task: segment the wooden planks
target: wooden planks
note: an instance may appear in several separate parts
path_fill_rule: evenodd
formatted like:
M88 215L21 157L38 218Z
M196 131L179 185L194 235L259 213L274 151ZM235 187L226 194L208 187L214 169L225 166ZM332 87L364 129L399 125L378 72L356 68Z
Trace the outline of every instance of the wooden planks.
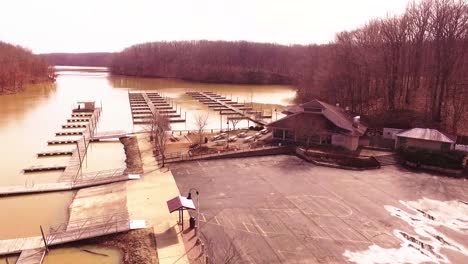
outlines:
M22 185L14 186L4 186L0 187L0 196L17 195L22 194L39 193L48 192L63 191L72 190L101 185L123 181L138 179L141 177L137 174L125 174L124 171L126 169L121 169L102 171L87 173L80 175L73 181L66 181L51 183L43 183L35 184L31 186Z
M65 170L67 166L57 165L53 165L55 166L33 166L23 169L23 172L26 173L39 172L50 171L61 170Z
M73 151L48 151L46 152L41 152L37 154L38 157L42 157L59 156L72 155L73 153Z
M46 251L45 247L40 248L30 249L22 251L16 263L17 264L41 264L44 258Z
M225 108L225 110L228 110L234 114L240 115L253 122L262 125L266 125L266 122L262 120L258 120L253 118L244 111L242 110L246 110L246 106L242 104L228 100L220 99L223 98L218 95L208 92L188 92L194 98L205 104L206 104L210 107L217 108Z

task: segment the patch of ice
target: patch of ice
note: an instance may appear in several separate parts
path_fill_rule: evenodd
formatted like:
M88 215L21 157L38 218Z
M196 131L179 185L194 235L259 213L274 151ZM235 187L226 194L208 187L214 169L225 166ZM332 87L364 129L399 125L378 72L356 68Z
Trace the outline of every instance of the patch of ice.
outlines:
M397 230L393 231L394 235L402 241L400 248L383 248L377 245L372 245L366 250L357 252L353 252L346 250L343 255L350 261L361 264L380 263L422 263L426 262L441 263L448 263L449 261L446 256L441 253L442 248L453 250L468 256L468 249L435 228L442 226L449 228L454 231L468 234L468 205L460 201L441 201L424 198L419 200L406 202L400 201L401 204L405 205L409 212L397 207L387 205L383 207L393 216L400 218L414 228L415 235L410 234Z
M140 179L140 175L138 174L128 174L128 179Z
M146 228L146 221L144 220L130 220L130 229L139 229Z

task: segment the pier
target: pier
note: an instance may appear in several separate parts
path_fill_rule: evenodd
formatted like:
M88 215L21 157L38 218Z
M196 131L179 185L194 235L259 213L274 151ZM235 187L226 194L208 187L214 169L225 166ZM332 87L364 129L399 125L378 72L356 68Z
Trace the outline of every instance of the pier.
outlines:
M211 108L216 111L219 111L219 115L227 115L238 116L236 117L227 117L230 119L244 119L249 120L257 124L264 126L268 123L262 119L272 117L264 115L262 111L256 111L252 110L252 107L245 106L245 105L231 100L211 92L186 92L190 95L195 99Z
M161 115L167 117L170 123L186 122L185 118L181 118L181 108L177 109L177 103L174 108L173 100L171 103L168 102L169 98L164 98L156 92L129 92L128 94L132 115L132 119L134 124L151 124L152 118L156 115Z
M145 220L134 220L129 217L127 213L116 213L118 214L96 217L92 217L50 227L47 235L32 237L21 238L4 240L0 240L0 255L21 254L16 264L38 264L42 263L43 258L49 247L87 239L139 229L147 227Z
M141 175L135 174L129 174L125 173L125 168L121 168L119 169L107 170L94 172L84 173L72 181L62 181L50 183L29 184L21 185L0 187L0 196L18 195L23 194L38 193L62 191L66 191L101 185L122 181L133 180L139 179ZM61 169L64 170L65 166Z
M79 109L79 114L88 116L87 123L83 131L63 132L57 132L56 135L74 135L79 133L81 135L77 139L57 140L48 141L48 145L55 145L70 144L75 145L75 148L70 150L60 150L40 152L36 155L39 157L45 157L62 156L66 155L71 156L67 165L33 166L23 169L23 173L28 173L52 171L63 171L59 178L56 182L32 184L25 183L24 185L8 186L0 187L0 196L16 195L25 194L71 190L100 185L122 181L138 179L141 177L137 174L131 174L124 168L83 173L82 169L82 165L90 142L130 136L127 132L122 130L95 133L97 123L101 113L101 109L93 106L92 109L86 112L86 109ZM75 110L72 115L76 114Z

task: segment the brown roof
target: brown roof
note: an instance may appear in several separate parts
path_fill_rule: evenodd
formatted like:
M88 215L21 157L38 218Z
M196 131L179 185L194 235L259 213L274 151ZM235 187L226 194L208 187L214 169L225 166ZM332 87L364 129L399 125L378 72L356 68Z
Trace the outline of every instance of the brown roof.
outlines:
M192 200L188 199L185 197L181 196L177 196L177 197L167 201L167 205L170 213L171 213L180 209L191 209L195 210L196 209Z
M315 100L293 107L288 107L286 111L292 113L292 114L269 124L268 126L276 126L279 122L283 120L297 115L301 113L309 113L320 114L322 115L336 126L352 134L357 135L364 135L366 130L367 130L367 126L361 123L360 122L357 126L353 124L353 117L349 114L343 109L326 103L315 99Z
M423 128L414 128L399 133L398 132L397 137L411 138L425 140L441 142L450 143L455 143L454 141L445 135L441 132L435 129Z

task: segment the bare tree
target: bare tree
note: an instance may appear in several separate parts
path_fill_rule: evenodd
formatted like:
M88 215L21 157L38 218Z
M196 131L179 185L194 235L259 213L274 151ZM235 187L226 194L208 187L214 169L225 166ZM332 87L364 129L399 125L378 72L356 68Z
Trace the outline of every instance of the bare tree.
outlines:
M215 242L214 240L204 237L205 252L204 252L206 260L205 262L200 259L199 263L208 263L231 264L242 263L243 261L242 257L239 251L236 247L235 242L237 241L235 237L234 238L226 237L223 241L219 241Z
M169 120L166 116L158 114L154 114L151 120L150 131L151 138L156 154L161 156L162 166L165 167L165 154L168 137L168 132L170 129L170 125Z
M199 144L202 144L203 131L208 124L208 120L209 116L208 112L200 112L196 114L195 117L194 123L197 129L197 130L199 137Z
M235 117L229 117L227 118L229 123L229 121L231 121L233 128L234 132L236 129L236 127L239 122L243 119L244 119L244 118L237 116L233 116Z

